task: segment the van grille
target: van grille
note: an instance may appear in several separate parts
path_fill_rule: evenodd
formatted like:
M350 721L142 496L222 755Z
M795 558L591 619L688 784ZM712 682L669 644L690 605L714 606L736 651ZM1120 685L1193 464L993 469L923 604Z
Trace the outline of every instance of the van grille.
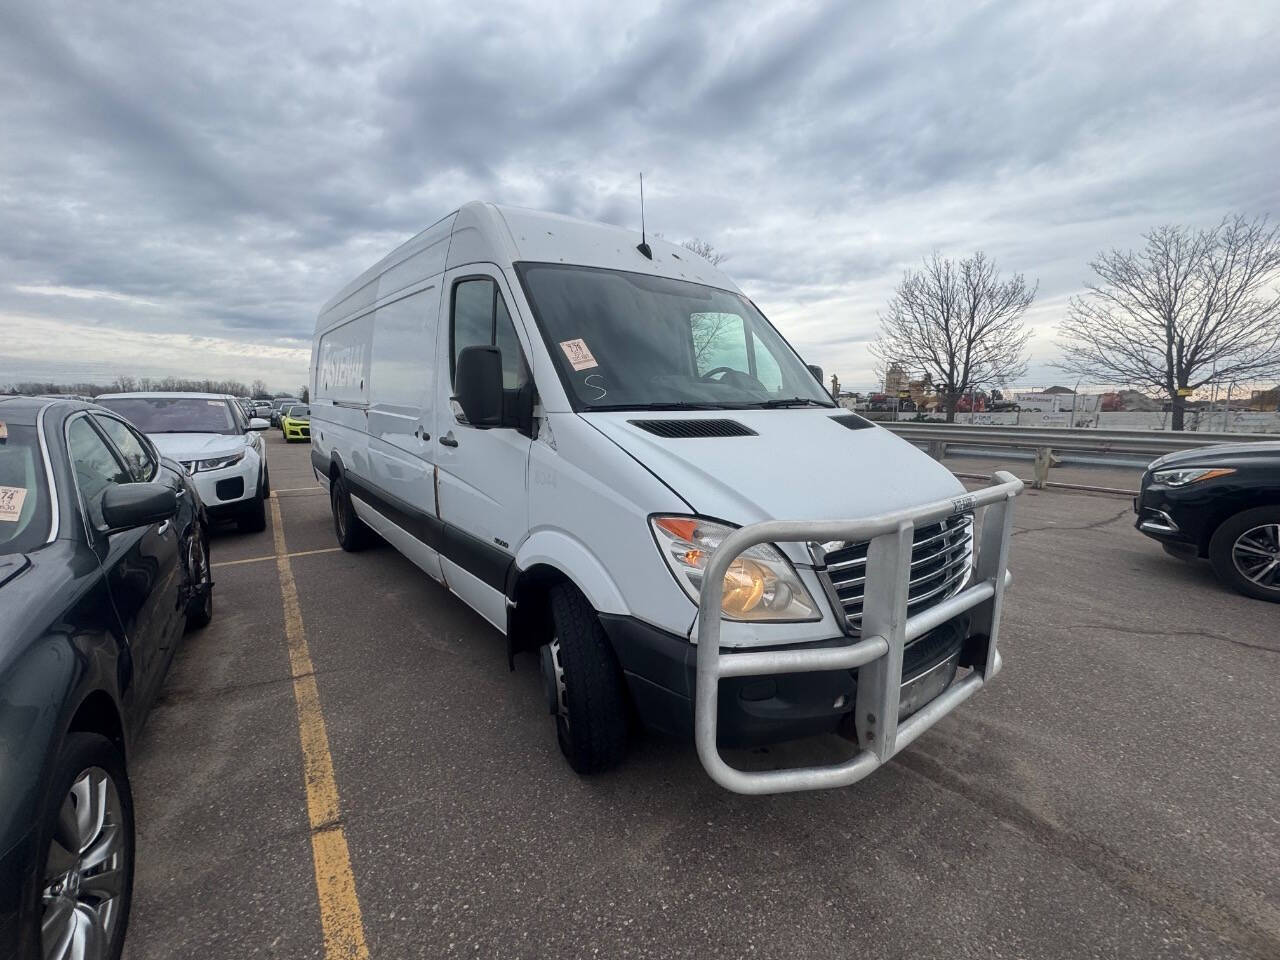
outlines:
M917 527L914 531L910 581L908 593L908 616L914 616L959 592L965 585L972 563L972 514L962 514L937 523ZM864 541L844 546L826 553L827 572L852 630L860 633L862 619L868 542Z
M655 435L666 438L691 438L757 436L756 432L736 421L728 419L696 419L646 420L629 420L630 424Z

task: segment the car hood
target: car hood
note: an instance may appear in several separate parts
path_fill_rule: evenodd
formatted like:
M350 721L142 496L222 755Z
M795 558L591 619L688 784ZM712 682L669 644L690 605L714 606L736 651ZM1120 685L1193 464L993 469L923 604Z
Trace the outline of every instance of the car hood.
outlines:
M1148 469L1154 469L1180 465L1242 465L1248 463L1274 463L1280 467L1280 440L1245 443L1222 444L1174 452L1161 457L1151 463Z
M210 459L222 456L228 456L242 451L245 446L243 436L203 433L176 433L172 434L147 434L163 456L179 461L187 461L199 459Z
M844 410L814 409L738 410L698 412L586 412L581 416L634 457L681 496L697 513L741 525L764 520L833 520L854 519L911 507L965 493L962 485L949 470L906 441L877 425L852 430L832 418L849 415ZM696 419L733 420L756 433L752 436L668 438L653 435L636 423Z

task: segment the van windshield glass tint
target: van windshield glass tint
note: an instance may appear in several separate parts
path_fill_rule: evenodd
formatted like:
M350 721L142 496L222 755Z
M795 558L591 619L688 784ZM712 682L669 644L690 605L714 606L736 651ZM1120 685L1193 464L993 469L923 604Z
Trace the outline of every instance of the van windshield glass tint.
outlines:
M551 355L577 406L585 409L692 408L740 408L779 405L834 405L807 367L748 300L731 292L689 282L615 270L533 263L518 265L518 271Z
M233 435L241 433L225 400L197 398L150 397L123 398L100 398L97 402L119 414L146 434L173 433L210 433Z

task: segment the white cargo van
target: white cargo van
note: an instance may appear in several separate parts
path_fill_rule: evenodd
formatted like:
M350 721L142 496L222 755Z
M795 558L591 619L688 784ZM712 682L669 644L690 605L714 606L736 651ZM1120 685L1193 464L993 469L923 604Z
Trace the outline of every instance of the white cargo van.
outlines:
M692 252L618 228L523 210L471 202L402 245L343 289L318 315L311 369L312 460L317 479L329 489L338 542L355 551L375 532L507 635L509 653L537 652L560 746L575 771L599 771L621 760L631 723L695 739L704 766L717 782L741 793L797 790L851 783L870 772L995 675L1000 665L996 642L1016 478L999 473L989 487L970 495L946 469L891 433L835 406L816 376L732 281ZM859 745L846 762L828 767L747 772L726 764L718 747L761 743L839 731Z

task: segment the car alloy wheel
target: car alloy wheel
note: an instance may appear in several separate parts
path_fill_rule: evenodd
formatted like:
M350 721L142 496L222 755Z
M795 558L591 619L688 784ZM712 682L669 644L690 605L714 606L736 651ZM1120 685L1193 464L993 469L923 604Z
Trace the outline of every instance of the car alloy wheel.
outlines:
M119 904L126 878L126 830L120 796L112 776L96 765L80 772L64 799L58 815L43 874L41 937L46 960L94 960L107 957L121 918Z
M1232 560L1238 572L1246 579L1264 589L1280 590L1280 523L1265 523L1240 533L1232 546Z

